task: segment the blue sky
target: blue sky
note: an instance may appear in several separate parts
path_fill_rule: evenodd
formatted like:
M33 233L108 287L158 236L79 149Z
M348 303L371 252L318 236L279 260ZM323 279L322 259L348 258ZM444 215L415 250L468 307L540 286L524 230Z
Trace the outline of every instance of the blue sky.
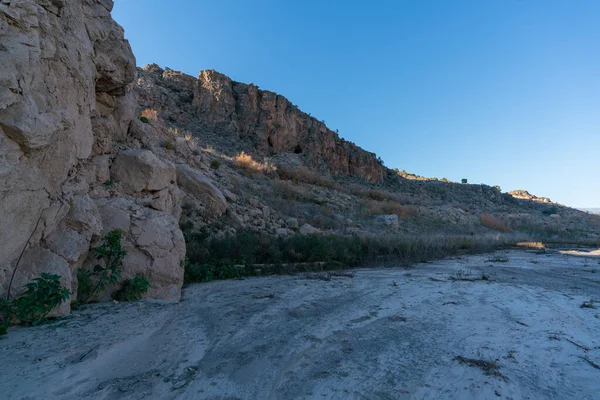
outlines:
M600 1L592 0L455 0L373 1L193 0L116 0L113 17L124 27L140 66L152 62L196 76L201 69L215 69L238 81L255 83L263 89L275 91L339 132L341 136L382 157L386 165L422 175L502 186L502 190L525 189L558 202L575 207L599 207L600 199Z

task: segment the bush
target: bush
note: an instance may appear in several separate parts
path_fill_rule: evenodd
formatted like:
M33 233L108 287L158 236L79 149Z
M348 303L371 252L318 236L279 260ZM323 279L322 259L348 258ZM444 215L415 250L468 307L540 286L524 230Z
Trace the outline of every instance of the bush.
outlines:
M213 169L217 170L219 169L221 164L220 163L218 160L213 160L212 162L211 160L210 167Z
M509 232L510 230L501 219L496 218L490 214L481 214L480 217L480 223L484 226L490 229L496 230L500 232Z
M84 304L88 302L94 295L119 281L121 272L122 260L127 253L121 246L122 231L118 230L112 230L106 234L100 247L92 249L99 263L95 265L92 271L84 270L80 268L78 271L78 303Z
M147 117L143 116L141 116L140 119L140 121L146 124L150 123L149 122L149 119Z
M248 231L225 237L210 238L206 231L186 234L186 240L190 264L185 268L185 282L203 282L215 279L225 279L256 273L254 269L235 267L235 265L250 266L256 264L285 264L323 262L328 265L363 266L370 264L420 262L461 253L486 251L503 244L496 239L486 239L476 240L471 238L442 236L432 237L405 237L397 236L369 238L328 235L297 235L285 237L274 237L265 233Z
M141 118L145 118L148 122L150 120L154 121L157 121L158 119L158 112L155 110L148 108L144 110L143 110L141 114Z
M366 210L369 215L384 215L395 214L402 219L406 219L417 213L414 207L402 205L401 203L394 201L384 201L366 200L361 203L366 207Z
M251 173L269 173L275 170L273 166L268 163L260 163L256 161L249 155L244 152L242 152L233 158L236 166L237 167Z
M150 282L143 274L137 273L134 277L128 280L124 283L122 288L115 294L115 300L122 301L135 301L140 300L145 293L149 290L150 286Z
M0 298L0 336L6 334L11 321L12 315L12 310L11 305L5 298Z
M59 275L45 273L41 273L40 277L34 279L29 283L25 285L25 291L9 305L5 301L2 307L9 316L13 315L17 319L23 323L28 324L37 324L45 319L49 313L69 298L71 292L66 288L62 287Z
M165 140L162 145L164 146L162 147L168 150L174 149L173 148L173 144L171 140Z
M320 174L302 165L298 166L281 165L277 169L278 176L284 180L290 180L296 183L306 183L325 187L333 189L337 187L336 183L331 179L324 177Z

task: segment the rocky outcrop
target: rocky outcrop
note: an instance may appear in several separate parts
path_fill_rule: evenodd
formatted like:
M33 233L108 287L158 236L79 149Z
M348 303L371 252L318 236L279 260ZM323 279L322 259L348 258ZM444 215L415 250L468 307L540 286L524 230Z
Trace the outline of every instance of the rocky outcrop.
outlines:
M179 298L183 274L180 265L185 256L183 239L177 223L178 192L174 166L146 150L123 150L140 146L135 139L144 133L134 119L137 114L137 98L132 85L136 77L135 59L121 27L111 19L112 0L15 0L0 2L0 224L0 296L5 295L12 279L11 294L15 295L27 281L44 272L58 273L75 295L77 287L76 269L85 267L90 251L107 231L114 227L123 228L125 245L128 251L123 277L127 278L138 271L149 276L152 283L150 297L174 300ZM115 203L123 205L114 212L106 211ZM68 302L60 312L68 312ZM121 182L112 186L113 179Z
M545 197L538 197L529 193L528 191L524 190L514 190L507 193L509 194L509 195L517 199L528 200L543 203L552 203L550 199Z
M169 69L163 70L154 64L139 70L140 105L162 112L160 117L174 122L199 135L205 132L214 132L226 135L229 143L240 140L248 145L247 150L259 155L271 155L279 153L300 154L307 165L316 169L323 169L334 175L359 177L370 182L380 183L388 173L374 153L367 152L355 145L342 139L322 122L301 111L283 96L269 91L259 90L257 86L233 81L228 77L212 70L201 71L197 79Z

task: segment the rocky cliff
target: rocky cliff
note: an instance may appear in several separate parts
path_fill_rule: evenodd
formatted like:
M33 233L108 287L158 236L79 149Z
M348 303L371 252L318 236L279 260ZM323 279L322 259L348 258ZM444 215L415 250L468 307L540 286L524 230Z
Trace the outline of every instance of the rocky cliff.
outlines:
M185 244L178 225L179 197L174 164L160 160L149 151L141 150L132 135L142 132L143 127L137 126L137 98L132 85L136 76L135 59L121 27L111 19L112 0L15 0L0 2L0 224L0 296L18 294L26 282L43 272L58 273L75 297L77 290L76 271L80 268L91 268L94 261L89 252L108 231L119 228L124 232L124 246L128 253L123 265L123 280L140 271L151 280L150 297L174 300L179 299L183 276L180 262L185 258ZM108 298L116 288L111 288L99 298ZM137 167L146 182L133 172ZM111 181L119 179L120 183L112 187ZM68 302L61 311L68 311Z
M284 97L273 92L260 90L257 86L233 81L228 77L213 70L200 71L197 79L179 72L168 69L164 70L156 65L149 65L139 71L140 104L159 113L161 118L172 122L192 132L213 132L221 135L230 147L234 142L247 143L245 150L263 156L271 156L278 153L296 154L308 166L338 176L355 176L370 182L381 183L388 172L375 155L341 138L323 123L301 111Z

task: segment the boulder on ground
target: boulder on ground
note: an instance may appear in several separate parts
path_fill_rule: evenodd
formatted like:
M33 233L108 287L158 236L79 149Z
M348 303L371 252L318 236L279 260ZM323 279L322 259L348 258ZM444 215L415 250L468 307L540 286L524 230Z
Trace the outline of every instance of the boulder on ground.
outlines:
M399 226L399 220L398 215L394 214L390 214L388 215L379 215L376 217L376 221L382 225L394 228L398 228Z
M299 233L302 235L309 235L319 233L320 231L319 229L314 227L309 224L306 223L299 227Z
M161 160L149 150L138 149L124 150L116 157L111 168L111 176L114 180L119 182L124 190L128 193L132 193L144 191L159 191L175 183L176 177L174 165L170 162Z
M177 181L181 188L193 197L202 202L206 209L211 213L219 216L224 214L227 209L227 202L222 192L213 184L211 180L199 171L192 168L186 165L177 165Z

